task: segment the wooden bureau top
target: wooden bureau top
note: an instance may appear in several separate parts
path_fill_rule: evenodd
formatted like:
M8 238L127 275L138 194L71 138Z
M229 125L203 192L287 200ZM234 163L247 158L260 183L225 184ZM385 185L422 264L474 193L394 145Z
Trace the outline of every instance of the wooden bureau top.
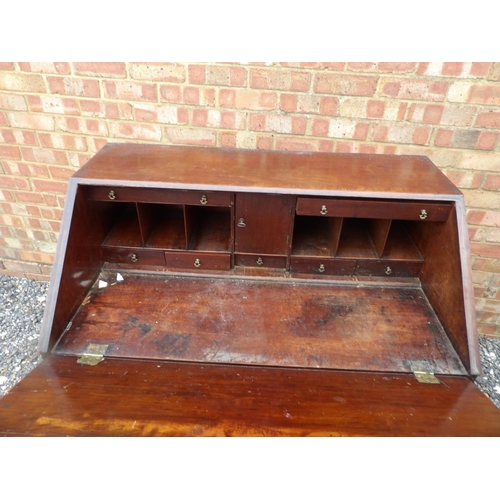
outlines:
M73 176L78 183L91 184L136 185L171 188L214 189L221 191L236 191L277 193L339 195L353 193L361 197L382 194L386 197L415 197L436 196L440 198L455 198L462 194L429 159L423 156L285 152L136 144L108 144Z

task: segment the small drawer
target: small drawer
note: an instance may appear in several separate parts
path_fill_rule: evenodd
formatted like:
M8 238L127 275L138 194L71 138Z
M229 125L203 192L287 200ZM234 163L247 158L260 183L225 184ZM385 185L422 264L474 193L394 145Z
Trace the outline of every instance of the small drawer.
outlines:
M162 251L137 248L122 248L104 247L101 248L103 262L105 262L136 265L158 265L165 266L165 261L164 254Z
M332 217L408 220L437 221L446 221L448 217L452 207L451 203L441 202L384 201L322 198L298 198L297 202L296 211L297 215L310 215Z
M282 269L286 268L286 256L270 256L254 254L235 254L235 266L255 267L278 268Z
M230 253L191 252L165 252L166 268L173 269L196 270L204 271L205 270L230 270L231 266L231 257Z
M176 190L155 188L147 188L100 186L87 186L87 194L90 199L101 201L122 202L156 203L171 204L210 206L231 206L231 193L227 192L207 191Z
M385 260L358 260L355 273L356 275L361 276L400 277L418 277L421 272L422 262L395 261Z
M291 256L291 272L296 273L301 273L323 275L353 275L356 267L356 260L346 259L339 259L314 257L310 258L297 257Z

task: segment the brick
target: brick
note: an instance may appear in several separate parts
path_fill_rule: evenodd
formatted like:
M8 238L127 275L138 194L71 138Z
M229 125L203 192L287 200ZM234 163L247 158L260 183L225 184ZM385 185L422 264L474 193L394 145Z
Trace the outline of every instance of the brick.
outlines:
M9 126L6 114L2 111L0 111L0 126Z
M70 95L86 97L100 97L100 89L98 80L70 77L52 77L48 76L47 80L50 92L54 94Z
M16 200L21 203L27 203L44 204L44 196L38 193L28 192L17 191L19 192L16 192Z
M15 70L15 67L13 62L0 62L0 70Z
M495 154L486 153L482 153L479 151L475 152L464 152L461 160L457 167L463 169L480 170L487 171L500 172L500 156Z
M327 119L319 118L317 119L313 119L312 124L312 135L317 136L321 136L325 137L328 135L329 127L329 120Z
M320 111L319 109L320 114L331 116L336 116L338 113L339 101L337 97L327 97L321 97L320 104Z
M385 63L381 62L377 64L377 70L383 73L413 73L416 69L416 63L410 62L391 62Z
M496 106L500 105L500 85L491 85L475 84L472 85L468 102L480 104Z
M64 195L66 194L67 186L67 182L34 179L32 181L34 186L36 190L40 192L55 193L59 194Z
M500 245L496 244L480 243L474 242L470 242L471 254L484 257L488 257L497 259L500 258Z
M128 81L105 81L105 94L107 98L128 100L151 101L157 101L157 89L155 84L145 84Z
M254 130L265 131L266 129L266 115L251 113L249 119L249 128L250 130Z
M477 142L476 148L484 150L492 150L496 148L500 134L499 132L494 132L484 131L480 133L479 138Z
M129 70L131 78L139 80L162 81L183 83L186 79L186 72L184 64L174 63L129 63Z
M222 89L219 92L219 98L220 106L223 107L253 110L272 110L276 108L277 102L277 97L275 93L271 92L263 92L251 90L244 90Z
M73 169L65 167L61 167L51 166L53 167L49 167L49 171L52 178L54 179L68 181L71 176L75 173L75 169Z
M384 115L386 103L385 101L375 100L370 100L367 102L366 113L366 117L371 118L382 118Z
M25 63L19 62L20 70L37 73L54 74L71 74L71 69L69 63L65 62L29 62Z
M20 175L28 177L40 177L44 178L49 177L48 171L45 165L30 164L15 162L10 162L4 161L3 163L7 173L13 175Z
M479 113L476 119L475 124L476 127L495 128L500 128L500 112L498 111L490 110L485 112Z
M496 227L500 227L500 212L491 211L487 211L469 210L467 213L467 221L471 224Z
M500 81L500 62L490 63L490 67L488 72L487 79L491 81Z
M478 77L483 78L487 77L490 67L490 63L484 62L472 62L471 65L469 73L470 76Z
M85 164L91 159L92 155L88 154L83 154L81 153L68 151L68 156L69 164L74 167L81 167ZM64 205L64 197L57 200L61 207L65 206Z
M280 109L283 111L288 112L292 112L292 113L297 111L298 97L296 94L282 94L280 97Z
M235 141L235 147L245 149L257 149L257 140L258 136L252 132L242 131L234 133Z
M451 126L455 126L468 127L472 125L475 116L477 111L477 107L455 105L451 104L447 104L444 108L441 118L441 124Z
M319 73L315 75L314 90L317 93L325 93L345 95L358 95L372 97L377 89L378 77L372 76L364 76L339 74Z
M408 120L414 122L424 123L429 124L439 124L441 120L444 110L444 105L432 104L430 105L426 104L414 103L410 105L408 113Z
M497 175L491 174L487 176L483 186L483 189L496 191L500 191L500 175Z
M382 78L380 84L380 95L383 96L402 99L417 100L440 101L444 101L448 88L448 83L443 81L403 79L394 79Z
M21 112L11 112L7 114L10 123L12 127L25 128L25 129L44 130L51 131L55 130L55 122L54 118L46 115Z
M0 90L14 91L19 92L27 92L42 93L46 92L46 87L42 75L33 74L17 73L5 71L0 71Z
M155 106L151 105L137 104L135 107L135 119L141 121L146 121L170 124L186 124L188 120L187 110L173 106L163 105L165 106Z
M373 72L377 70L377 64L372 62L373 63L367 62L366 63L360 62L352 62L347 64L347 69L353 71Z
M246 68L238 67L231 67L230 72L230 85L233 87L243 87L247 85L248 72Z
M16 160L21 159L21 156L19 148L20 147L8 145L1 145L0 143L0 158L3 159L11 159Z
M120 78L124 78L127 76L125 63L117 62L78 62L73 64L76 75L83 76L103 77Z
M250 86L254 88L293 91L305 91L309 90L311 81L311 76L308 72L290 71L267 69L251 69L250 76Z
M327 136L333 138L354 138L356 131L357 122L343 118L334 118L329 121L328 133Z
M483 181L484 177L484 174L475 172L459 170L448 170L443 173L458 187L461 188L474 189L478 189Z
M30 185L28 180L24 178L14 176L10 176L2 175L0 178L0 188L7 188L17 190L21 190L30 191Z
M194 84L206 84L206 67L203 65L188 65L188 73L189 83Z
M227 86L231 85L231 68L228 66L212 66L210 65L206 67L206 83L211 85L220 86Z
M160 85L160 100L175 103L183 103L183 97L182 90L181 86L177 85Z
M176 127L166 127L165 132L168 140L174 144L186 144L201 145L214 146L216 142L216 132L211 130L203 129L186 128Z
M467 208L480 208L494 210L500 208L500 197L497 193L489 191L469 190L463 190Z
M291 151L319 151L320 140L316 139L306 138L282 137L278 137L276 140L276 150Z
M0 93L0 109L8 110L23 111L27 111L28 109L24 96L18 94Z
M272 115L267 115L265 130L271 132L281 133L288 134L292 133L292 120L290 116Z
M462 73L464 69L464 63L460 62L446 62L442 64L442 72L441 72L443 76L460 76Z
M500 243L500 228L493 228L489 233L486 239L487 243L488 242Z
M24 159L26 161L41 163L55 164L59 164L66 165L68 162L67 157L65 151L58 151L42 148L37 148L21 147L21 152Z
M110 123L110 133L111 137L128 138L153 141L160 141L162 136L160 126L151 124L140 124L132 122L128 123L124 122Z
M186 104L199 105L200 103L200 89L197 87L183 87L182 101Z
M261 135L263 136L257 136L256 143L256 148L259 150L272 150L273 148L273 137L271 136L267 136Z
M80 133L89 135L108 136L108 131L107 124L100 120L89 119L69 117L62 117L58 119L58 124L60 129L65 132L76 133Z
M220 132L219 137L221 139L219 139L221 147L226 148L235 148L237 147L236 142L236 133L232 132Z
M386 142L414 144L425 145L429 143L431 129L428 127L421 127L403 124L391 125L393 126L381 125L375 125L372 131L372 140Z
M28 145L38 145L36 133L31 131L26 130L6 129L2 129L0 132L0 142L15 144Z
M58 96L44 95L42 96L28 95L27 98L30 110L34 112L38 112L71 115L79 115L80 113L77 100L72 98L62 98Z
M14 271L24 273L29 273L40 274L40 269L37 263L32 263L19 261L9 260L5 259L3 262L6 270L10 271Z
M366 99L356 98L341 98L339 101L339 116L351 118L366 118L366 113L367 103Z

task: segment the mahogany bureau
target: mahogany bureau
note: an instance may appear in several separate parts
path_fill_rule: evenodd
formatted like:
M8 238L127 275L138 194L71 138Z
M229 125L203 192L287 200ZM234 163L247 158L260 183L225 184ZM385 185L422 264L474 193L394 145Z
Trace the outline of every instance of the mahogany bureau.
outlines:
M500 435L500 412L472 383L480 372L464 196L428 158L417 156L367 155L229 150L215 148L109 144L71 178L39 345L45 361L0 402L0 434L40 435Z

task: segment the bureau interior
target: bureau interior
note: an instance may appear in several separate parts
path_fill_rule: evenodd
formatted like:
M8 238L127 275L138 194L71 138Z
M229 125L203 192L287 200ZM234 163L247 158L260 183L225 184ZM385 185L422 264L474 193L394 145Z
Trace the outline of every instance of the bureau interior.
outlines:
M313 200L315 215L308 213L310 199L272 194L246 198L246 193L234 193L215 202L195 205L196 200L207 199L197 192L189 203L148 201L144 196L140 201L95 199L84 186L77 189L48 348L60 354L81 354L89 343L107 344L106 356L198 362L231 363L398 372L412 372L418 365L440 374L470 373L456 218L453 204L441 202L438 207L447 209L438 221L407 214L403 199L381 210L377 200L356 200L354 213L341 199ZM260 213L255 218L252 203Z

